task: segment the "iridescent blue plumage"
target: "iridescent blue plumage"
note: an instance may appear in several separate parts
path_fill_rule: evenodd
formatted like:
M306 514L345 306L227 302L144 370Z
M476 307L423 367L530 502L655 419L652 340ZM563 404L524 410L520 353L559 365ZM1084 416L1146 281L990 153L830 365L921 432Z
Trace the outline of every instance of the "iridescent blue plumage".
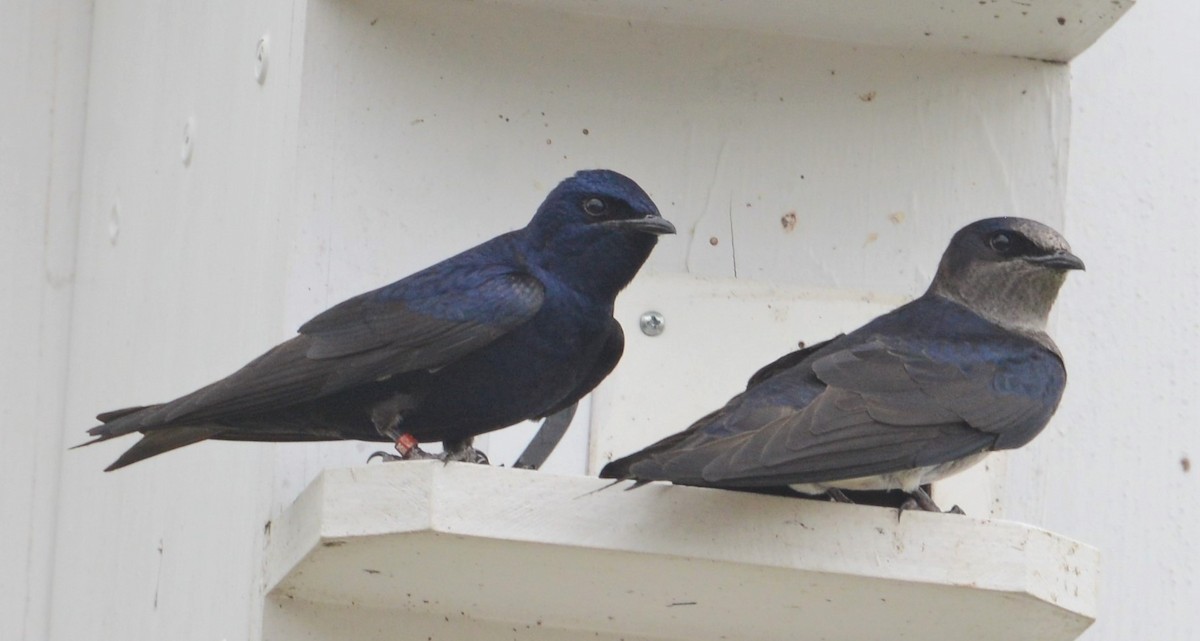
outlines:
M621 328L611 315L616 294L633 278L657 242L657 235L675 232L638 184L614 171L581 171L552 190L527 227L502 235L391 284L343 302L302 325L299 334L220 381L168 403L107 413L97 417L104 423L88 432L100 441L137 431L145 436L108 469L113 469L200 440L294 441L348 439L387 441L409 434L422 441L467 441L473 436L567 408L597 385L614 367L624 349Z

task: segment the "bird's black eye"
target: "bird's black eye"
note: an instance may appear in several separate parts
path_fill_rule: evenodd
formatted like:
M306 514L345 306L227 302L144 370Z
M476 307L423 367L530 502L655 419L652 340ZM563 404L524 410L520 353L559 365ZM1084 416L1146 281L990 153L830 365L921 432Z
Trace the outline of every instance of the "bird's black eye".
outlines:
M1013 244L1011 236L1005 232L997 232L988 239L988 244L991 248L999 253L1004 254L1008 252L1012 248Z
M590 198L583 203L583 207L586 213L592 216L601 216L606 210L606 203L602 200L598 198Z

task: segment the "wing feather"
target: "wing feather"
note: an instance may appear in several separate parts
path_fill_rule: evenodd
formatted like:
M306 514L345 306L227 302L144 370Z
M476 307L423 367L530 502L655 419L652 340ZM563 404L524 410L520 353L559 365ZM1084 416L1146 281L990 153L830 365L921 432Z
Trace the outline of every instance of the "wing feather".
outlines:
M1056 407L1066 380L1060 357L1036 342L1012 334L956 341L875 336L816 355L807 365L824 387L809 404L764 423L732 430L736 435L718 439L666 439L662 448L620 463L627 476L730 487L760 487L797 483L827 482L896 472L952 461L977 452L1021 445L1041 430ZM704 420L714 425L736 405L755 405L755 388ZM771 383L779 373L763 380Z
M227 377L171 402L124 414L102 414L111 421L88 432L108 438L135 431L188 424L219 422L227 416L270 412L384 378L417 370L439 368L483 347L534 317L544 301L544 287L532 276L521 272L476 270L455 282L452 274L440 291L431 289L429 296L397 296L397 288L408 280L355 297L323 313L301 327L301 334L269 351Z

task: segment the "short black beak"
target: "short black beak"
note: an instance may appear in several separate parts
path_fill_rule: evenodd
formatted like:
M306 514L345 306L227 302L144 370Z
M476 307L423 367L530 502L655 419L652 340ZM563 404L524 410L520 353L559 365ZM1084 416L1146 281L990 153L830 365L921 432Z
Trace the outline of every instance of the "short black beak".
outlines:
M1080 258L1068 251L1063 250L1047 255L1031 257L1028 258L1029 262L1045 267L1062 270L1085 270L1085 264Z
M625 219L605 221L603 224L609 226L657 235L672 234L676 234L676 229L674 225L659 215L654 214L638 219Z

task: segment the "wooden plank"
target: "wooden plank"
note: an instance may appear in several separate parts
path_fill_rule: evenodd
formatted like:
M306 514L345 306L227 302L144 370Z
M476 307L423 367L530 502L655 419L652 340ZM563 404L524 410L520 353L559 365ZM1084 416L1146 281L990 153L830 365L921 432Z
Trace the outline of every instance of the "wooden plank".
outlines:
M940 638L1069 640L1077 637L1094 620L1099 558L1096 549L1027 525L939 514L907 513L898 521L897 511L656 484L630 492L604 488L604 481L482 466L423 462L329 470L273 525L267 564L272 608L310 618L327 607L357 609L359 616L341 616L340 638L370 638L381 625L403 639L417 638L398 624L410 614L454 624L431 630L444 635L468 620L506 631L516 624L514 638L537 638L518 629L529 622L551 629L677 639L817 639ZM284 613L264 630L264 639L280 639L292 616Z

